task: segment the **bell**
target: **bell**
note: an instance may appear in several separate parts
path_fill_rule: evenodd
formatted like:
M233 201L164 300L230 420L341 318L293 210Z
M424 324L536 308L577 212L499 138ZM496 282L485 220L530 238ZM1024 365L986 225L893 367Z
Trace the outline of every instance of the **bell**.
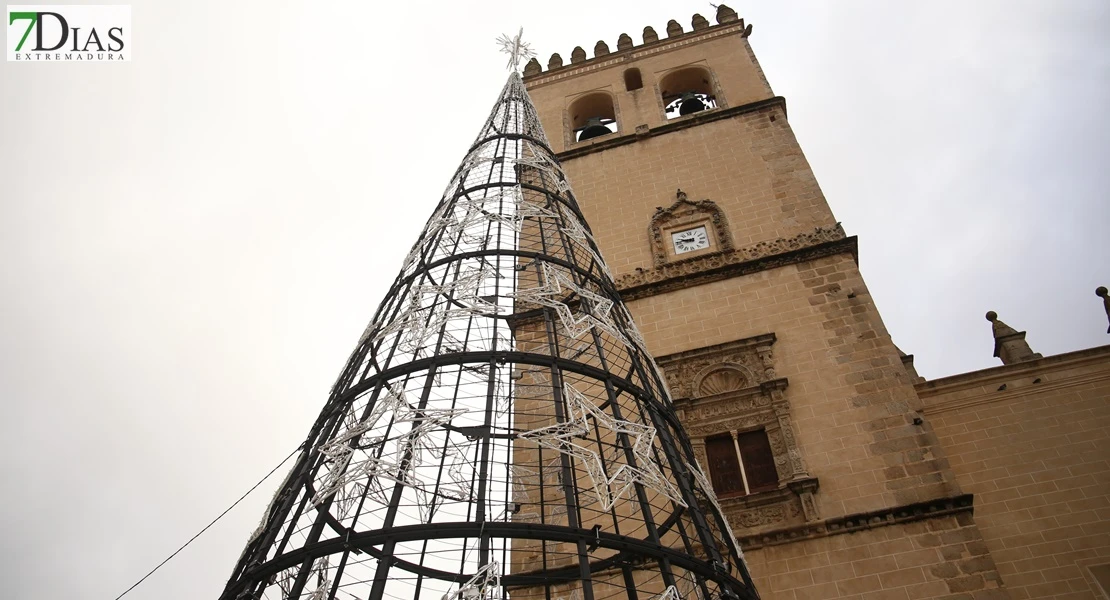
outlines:
M679 112L682 116L706 110L706 106L704 102L691 92L682 93L682 101L680 105Z
M602 122L602 117L590 117L581 132L578 139L580 141L584 141L612 133Z

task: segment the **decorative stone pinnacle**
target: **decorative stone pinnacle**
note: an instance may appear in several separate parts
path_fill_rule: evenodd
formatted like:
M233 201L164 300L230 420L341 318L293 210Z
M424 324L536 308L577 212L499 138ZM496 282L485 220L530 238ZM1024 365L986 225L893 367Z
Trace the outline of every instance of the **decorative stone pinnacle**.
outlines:
M1025 340L1026 332L1019 332L1000 320L995 311L988 311L985 318L992 323L993 336L995 340L993 356L1000 358L1005 365L1042 358L1041 354L1033 352Z
M1107 315L1108 321L1110 321L1110 295L1106 286L1099 286L1095 291L1096 295L1103 299L1104 308ZM1106 333L1110 334L1110 328L1109 326Z
M738 18L737 12L726 5L722 4L717 6L716 20L720 24L736 21Z

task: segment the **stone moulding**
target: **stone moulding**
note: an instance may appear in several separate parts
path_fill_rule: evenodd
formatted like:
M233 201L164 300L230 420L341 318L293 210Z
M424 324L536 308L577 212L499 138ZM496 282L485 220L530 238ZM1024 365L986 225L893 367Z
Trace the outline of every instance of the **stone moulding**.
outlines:
M644 138L662 135L706 123L735 117L749 113L780 107L786 115L786 105L785 98L778 96L735 107L711 109L699 112L650 128L645 125L641 125L634 128L628 128L632 133L609 135L584 145L580 145L557 153L556 157L562 162L611 148L634 143Z
M704 255L689 259L662 264L650 269L639 268L618 278L616 283L621 295L626 301L703 284L728 278L847 252L857 258L857 237L846 237L841 224L830 227L819 227L810 232L722 252Z
M959 514L973 512L973 494L966 494L957 496L893 507L881 510L827 519L823 521L746 536L738 536L738 542L745 551L771 546L835 535Z

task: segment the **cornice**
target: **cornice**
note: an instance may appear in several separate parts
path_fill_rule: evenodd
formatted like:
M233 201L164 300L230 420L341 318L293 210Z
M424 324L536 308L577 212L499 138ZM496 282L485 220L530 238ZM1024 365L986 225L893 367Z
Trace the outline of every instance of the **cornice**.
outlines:
M707 123L731 118L779 106L786 114L786 101L781 95L735 107L706 110L672 120L654 127L643 125L637 126L633 133L616 136L607 136L557 153L556 157L562 162L616 147L634 143L647 138L663 135Z
M778 337L773 333L768 333L718 344L656 357L656 361L660 366L665 368L668 364L699 358L716 356L746 349L753 349L774 344Z
M959 496L899 506L881 510L828 519L822 521L745 536L738 536L738 542L745 551L771 546L818 538L931 519L963 513L973 513L973 494L965 494Z
M645 270L639 268L618 278L616 284L622 298L628 301L705 284L729 278L841 254L851 254L858 263L857 237L845 237L842 229L838 223L834 228L818 228L814 231L787 238L783 238L725 252L710 254Z
M1024 398L1032 394L1042 395L1051 392L1084 385L1099 383L1110 380L1110 369L1105 372L1071 377L1061 381L1053 381L1007 389L990 390L991 385L984 385L987 389L978 394L962 397L925 406L923 412L926 416L986 404L1002 402ZM924 403L936 396L921 398Z
M923 382L915 385L916 391L922 399L997 383L1003 383L1027 375L1044 374L1046 369L1059 370L1110 360L1110 345L1096 347L1007 365L999 366ZM1017 388L1015 393L1025 388Z

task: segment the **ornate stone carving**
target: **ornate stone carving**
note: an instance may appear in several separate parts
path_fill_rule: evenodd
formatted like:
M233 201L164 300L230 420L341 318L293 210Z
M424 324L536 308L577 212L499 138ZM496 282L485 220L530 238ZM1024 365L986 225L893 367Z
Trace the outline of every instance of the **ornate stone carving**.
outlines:
M766 385L773 400L773 411L784 441L789 468L784 470L793 479L808 477L808 473L796 439L794 435L790 414L789 405L785 398L783 387Z
M732 365L726 365L711 369L701 377L696 385L698 396L712 396L747 387L750 377L744 376L743 367L736 367Z
M741 528L755 528L780 523L790 518L800 515L802 511L793 501L788 503L758 508L734 511L726 511L726 515L731 526Z
M726 514L735 528L758 529L774 525L792 526L820 519L815 495L818 481L808 475L791 420L789 403L786 397L787 380L775 377L773 345L776 339L773 333L754 337L659 357L658 362L675 397L676 408L691 439L695 456L702 465L706 465L705 438L726 433L762 428L767 436L779 482L778 488L745 496L722 499Z
M791 488L781 488L781 489L758 493L753 495L727 498L721 500L722 508L731 525L735 528L740 536L746 536L773 526L783 527L804 524L808 519L805 506L797 491ZM816 480L810 480L813 484L813 489L816 489Z
M786 445L780 428L773 430L767 429L768 442L774 455L776 469L781 479L784 473L791 472L788 466L789 460L789 450Z
M707 467L708 463L704 438L692 439L692 446L696 461L704 469Z
M815 496L813 492L803 492L799 494L799 496L806 522L813 522L820 518L819 512L817 508Z
M775 379L776 376L773 364L773 357L770 345L767 345L756 348L763 367L765 375L767 379Z
M776 339L773 333L702 348L658 357L657 362L666 375L668 385L677 398L707 397L714 394L702 393L702 386L716 371L731 370L746 380L746 386L727 391L735 391L759 385L769 380L767 362L771 360L769 350ZM773 363L770 370L773 374Z
M732 415L752 412L758 408L758 401L762 399L757 396L752 396L745 398L738 398L732 401L724 402L701 403L685 410L686 418L684 422L690 423L694 422L718 420Z
M715 203L707 199L694 202L688 200L686 194L680 189L676 193L677 201L666 209L658 207L652 217L649 227L649 236L654 262L658 266L679 260L668 255L664 230L687 225L694 226L704 222L711 225L717 244L717 253L732 251L734 247L726 218ZM680 260L695 260L689 258Z
M830 254L848 251L854 252L854 244L842 247L838 245L826 248L821 245L848 240L840 224L830 227L820 228L788 238L783 238L742 248L724 248L725 242L720 236L722 251L698 256L680 261L667 262L661 228L656 228L654 218L650 236L655 267L646 270L639 268L618 278L616 284L626 299L640 297L647 294L637 289L651 285L650 293L657 293L699 284L735 275L729 267L747 266L752 270L762 270ZM669 209L657 209L656 216L663 214L679 205L681 201Z
M686 427L689 436L704 437L724 432L737 430L754 428L765 424L766 420L766 414L757 414L736 418L700 425L691 425Z

